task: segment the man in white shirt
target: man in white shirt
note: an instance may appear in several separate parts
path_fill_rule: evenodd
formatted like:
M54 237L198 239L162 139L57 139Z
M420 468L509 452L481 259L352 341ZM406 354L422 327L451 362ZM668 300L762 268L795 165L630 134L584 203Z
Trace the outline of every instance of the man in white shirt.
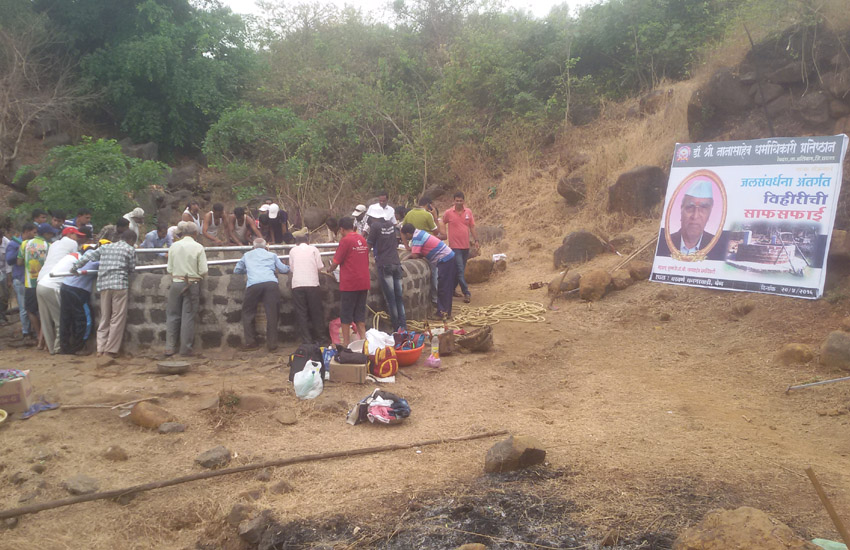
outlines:
M66 227L62 232L62 238L50 246L43 266L38 275L36 290L42 333L49 353L53 355L59 352L60 346L60 319L61 315L60 300L60 290L63 281L63 277L51 277L49 273L60 270L69 272L77 258L68 259L69 255L77 252L79 245L89 238L83 231L75 227Z
M293 301L296 319L296 323L302 343L313 343L322 345L328 342L329 337L324 318L321 291L319 284L319 272L323 267L320 253L317 247L308 244L309 238L309 232L295 236L296 246L289 251L289 265L292 273L291 278Z
M4 229L0 226L0 324L4 325L8 323L6 316L12 282L11 275L11 266L7 265L5 258L7 247L10 241L4 234Z

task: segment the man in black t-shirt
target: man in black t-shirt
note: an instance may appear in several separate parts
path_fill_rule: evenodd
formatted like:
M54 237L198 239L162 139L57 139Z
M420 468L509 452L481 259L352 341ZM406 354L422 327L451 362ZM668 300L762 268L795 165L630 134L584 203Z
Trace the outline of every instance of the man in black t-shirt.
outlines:
M381 218L370 217L367 243L374 253L378 275L387 306L388 313L393 331L399 331L406 330L406 323L402 285L403 270L398 254L398 241L395 228L391 221Z

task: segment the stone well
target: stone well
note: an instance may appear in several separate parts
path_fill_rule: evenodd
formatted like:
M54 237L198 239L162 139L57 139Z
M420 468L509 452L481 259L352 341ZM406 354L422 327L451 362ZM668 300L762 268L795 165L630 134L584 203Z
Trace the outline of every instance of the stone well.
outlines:
M243 341L242 308L246 276L232 274L232 266L211 266L207 278L201 282L200 309L196 326L195 350L205 350L241 346ZM172 279L164 272L142 272L131 275L128 317L123 348L130 353L164 350L167 292ZM428 312L430 287L430 269L426 261L421 259L402 261L404 272L404 300L407 319L424 320ZM280 275L279 279L282 298L280 306L279 333L282 342L296 343L296 331L289 275ZM326 323L339 316L339 286L331 277L320 275ZM374 311L387 311L373 262L371 268L371 286L367 303ZM371 327L372 316L367 309L367 328ZM386 323L380 329L387 331Z

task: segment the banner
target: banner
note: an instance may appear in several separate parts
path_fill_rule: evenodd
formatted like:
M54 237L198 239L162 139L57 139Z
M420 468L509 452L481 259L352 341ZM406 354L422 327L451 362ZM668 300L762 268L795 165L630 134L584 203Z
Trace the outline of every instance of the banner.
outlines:
M671 168L657 248L650 280L664 283L766 293L815 299L822 295L826 270L826 260L842 179L842 165L848 146L847 135L825 137L780 138L744 141L676 144Z

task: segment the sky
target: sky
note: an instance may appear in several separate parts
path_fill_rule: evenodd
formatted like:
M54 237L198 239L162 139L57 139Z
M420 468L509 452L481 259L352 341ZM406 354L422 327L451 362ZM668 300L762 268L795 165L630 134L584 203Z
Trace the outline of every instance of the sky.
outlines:
M565 0L504 0L505 6L530 11L537 17L545 17L552 6L560 4ZM380 12L386 9L389 0L339 0L335 1L323 0L323 3L331 3L341 6L346 3L358 7L367 12L373 12L380 20ZM228 6L236 13L260 15L260 11L253 0L221 0L224 4ZM601 0L566 0L572 11L581 6L597 3ZM294 4L298 1L292 1L287 3Z

